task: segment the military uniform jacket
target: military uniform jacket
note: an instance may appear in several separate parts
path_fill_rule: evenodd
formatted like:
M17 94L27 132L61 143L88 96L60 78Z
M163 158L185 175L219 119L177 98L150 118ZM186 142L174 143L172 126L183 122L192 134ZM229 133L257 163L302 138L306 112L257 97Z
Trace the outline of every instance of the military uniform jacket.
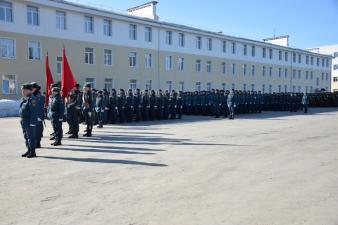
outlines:
M37 107L36 108L38 121L42 121L44 118L44 106L45 98L40 92L36 92L32 98L35 98L37 105L36 103Z
M105 107L104 106L104 101L103 99L104 97L100 95L99 94L96 98L96 112L104 112Z
M19 114L21 118L22 123L27 126L31 125L32 126L36 126L37 120L37 103L35 99L31 96L27 97L22 98L22 100L20 104Z
M52 99L50 108L49 117L52 121L55 120L63 120L64 113L65 107L64 103L60 95L58 94L59 95L55 95Z
M86 110L92 110L93 106L93 96L91 92L87 92L83 93L83 109Z

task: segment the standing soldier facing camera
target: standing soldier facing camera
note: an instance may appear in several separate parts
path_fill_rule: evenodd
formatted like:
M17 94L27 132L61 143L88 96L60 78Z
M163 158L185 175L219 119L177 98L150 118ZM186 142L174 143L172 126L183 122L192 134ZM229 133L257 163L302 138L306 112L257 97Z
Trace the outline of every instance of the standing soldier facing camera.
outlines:
M52 140L56 140L50 145L52 145L56 146L61 145L61 141L63 136L62 124L63 120L64 112L65 107L62 99L60 93L60 88L58 87L53 87L52 92L53 96L51 100L49 113L49 117L51 121L54 132L54 137L50 139Z
M92 117L93 111L92 113L93 107L93 96L91 86L92 85L88 83L84 85L83 100L83 112L84 118L86 125L86 130L84 135L83 136L87 137L91 137L92 135L93 121Z
M32 89L33 95L36 101L37 118L36 133L36 148L41 148L41 139L43 135L43 131L44 113L44 109L45 97L41 94L40 90L40 86L35 82L32 82L31 85L32 85Z
M20 108L19 113L20 113L21 121L20 121L23 133L25 139L25 143L27 148L27 152L22 155L22 157L32 158L37 156L36 155L35 151L36 145L36 135L37 113L37 105L36 101L33 96L32 91L32 85L30 84L23 84L21 90L22 88L22 96L23 96L22 100L20 104Z
M69 101L67 105L67 116L68 120L71 125L72 129L71 135L68 137L72 139L76 139L78 138L79 126L79 112L81 108L80 107L78 104L77 97L78 97L76 93L71 93L69 96Z

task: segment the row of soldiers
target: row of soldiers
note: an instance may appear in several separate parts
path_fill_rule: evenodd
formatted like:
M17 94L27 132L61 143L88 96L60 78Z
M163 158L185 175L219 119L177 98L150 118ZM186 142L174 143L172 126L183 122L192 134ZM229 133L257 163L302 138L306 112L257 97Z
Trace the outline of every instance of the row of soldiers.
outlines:
M229 107L229 103L234 105L235 114L256 113L260 113L263 111L286 111L295 112L303 108L307 113L307 108L309 104L309 99L306 93L301 94L299 93L282 93L262 94L261 92L251 91L242 91L234 90L230 91L216 90L212 89L211 91L191 92L187 92L183 93L183 105L184 113L188 115L205 115L214 116L218 118L222 115L227 118L230 114ZM232 99L233 103L229 102L229 94L233 95Z

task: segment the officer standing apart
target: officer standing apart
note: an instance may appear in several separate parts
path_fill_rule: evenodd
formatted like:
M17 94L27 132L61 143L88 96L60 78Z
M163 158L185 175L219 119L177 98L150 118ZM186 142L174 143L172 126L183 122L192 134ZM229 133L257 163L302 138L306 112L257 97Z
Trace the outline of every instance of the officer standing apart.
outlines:
M49 114L49 118L51 121L54 132L54 137L50 139L52 140L56 140L51 145L57 146L61 145L61 141L63 136L63 132L62 125L65 108L65 106L60 94L60 88L55 86L52 90L52 94L53 96L51 100Z
M302 104L305 115L308 111L309 99L306 93L304 93L302 97Z
M86 125L86 130L84 135L82 135L86 137L90 137L92 136L93 122L92 118L93 102L93 97L91 88L91 84L87 83L86 83L84 87L83 100L83 113Z
M21 119L21 121L20 121L23 133L25 139L25 143L28 151L21 156L24 157L31 158L36 157L35 149L36 145L36 133L37 115L36 108L37 110L37 105L36 101L33 96L32 91L32 85L30 84L23 84L21 90L22 88L22 96L23 96L22 100L20 104L20 108L19 112Z

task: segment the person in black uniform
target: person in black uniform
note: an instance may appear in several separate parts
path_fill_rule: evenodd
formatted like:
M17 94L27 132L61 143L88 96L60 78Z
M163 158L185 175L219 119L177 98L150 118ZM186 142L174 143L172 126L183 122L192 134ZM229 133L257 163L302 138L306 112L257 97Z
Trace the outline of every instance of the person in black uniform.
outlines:
M138 122L142 120L142 96L140 92L140 89L136 89L136 92L134 96L134 104L135 118L136 122Z
M109 99L109 109L110 107L109 114L109 118L110 124L114 124L118 122L118 97L115 89L112 89L110 98Z
M125 91L122 89L120 89L120 93L118 99L118 107L120 123L124 123L126 120L126 100Z
M149 119L150 103L150 99L149 95L148 90L145 90L143 94L142 101L143 117L142 115L143 121L148 121Z
M52 88L52 93L53 97L51 101L49 115L53 128L54 132L54 137L51 139L55 141L50 145L52 145L56 146L61 145L61 142L63 135L62 125L65 107L62 99L60 93L60 88L56 87Z
M92 113L93 115L93 97L92 93L91 84L87 83L86 83L84 87L83 100L83 113L86 125L86 128L85 133L83 136L87 137L91 137L92 136L93 122Z
M149 117L151 121L152 121L156 119L156 112L158 108L157 109L157 104L156 100L157 102L156 94L154 90L151 90L151 94L149 100L150 104L149 113Z
M127 122L131 122L133 121L134 113L134 96L131 88L130 90L129 88L128 93L128 94L126 98L126 114Z
M30 84L23 84L21 90L22 88L22 96L23 96L22 100L20 104L20 108L19 112L21 119L20 123L21 125L25 142L27 148L27 152L22 155L22 157L32 158L37 156L36 155L35 151L36 145L36 136L37 114L37 103L34 97L33 96L32 89L32 85Z
M177 97L176 96L177 100L177 111L178 117L176 118L181 119L182 119L183 107L183 101L182 97L183 93L181 91L178 93L176 93Z
M40 91L40 87L41 88L36 82L33 82L31 83L32 87L33 95L36 101L37 109L37 116L36 135L36 147L34 148L41 148L41 141L43 134L43 130L44 114L44 110L45 96L42 95Z
M71 131L71 135L67 138L76 139L78 138L79 126L79 112L81 109L77 102L78 98L77 94L73 92L69 96L69 101L67 105L67 119L71 125L72 129Z
M98 94L96 98L96 102L95 107L96 105L95 109L98 117L98 124L97 128L103 128L104 118L104 114L105 112L104 107L105 109L104 104L104 100L103 91L98 91Z

